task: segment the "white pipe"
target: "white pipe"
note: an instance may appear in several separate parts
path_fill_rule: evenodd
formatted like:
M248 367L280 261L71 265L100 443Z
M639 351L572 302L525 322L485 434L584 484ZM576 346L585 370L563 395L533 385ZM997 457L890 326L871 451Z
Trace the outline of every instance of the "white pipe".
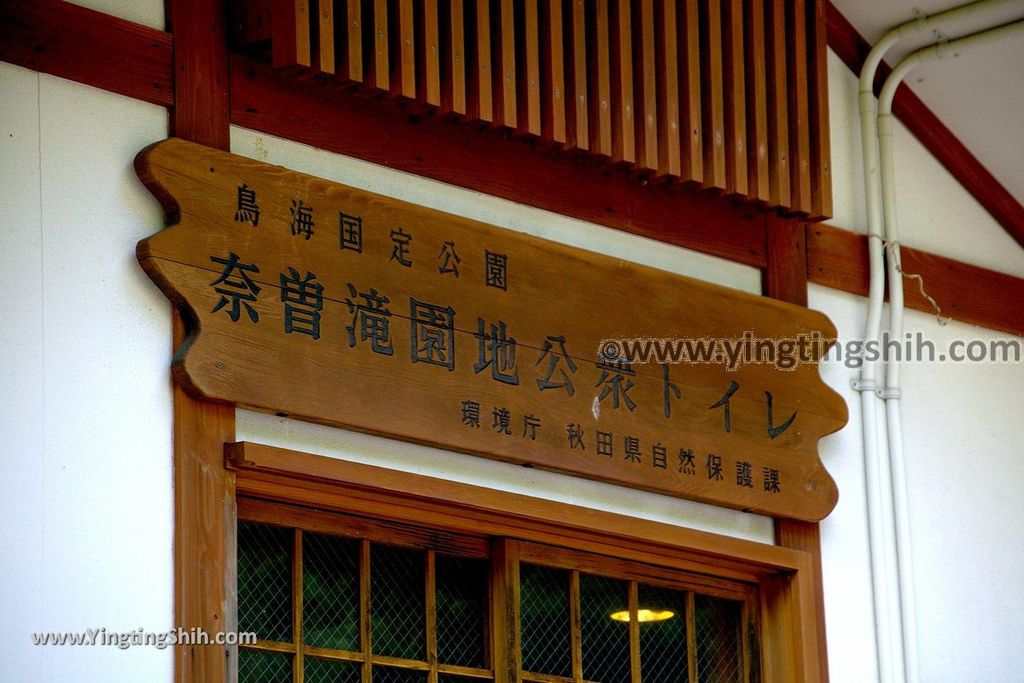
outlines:
M903 655L905 645L892 604L902 601L898 594L894 601L892 592L899 589L887 578L892 575L891 566L896 563L895 574L900 572L898 558L892 557L896 530L892 479L889 472L889 457L881 457L888 449L888 439L882 440L878 423L879 396L875 392L880 385L877 362L865 360L857 387L861 393L869 540L871 559L871 578L876 629L878 675L881 683L892 683L906 668ZM886 52L904 37L935 29L941 24L1014 4L1020 0L983 0L928 16L922 16L897 26L887 32L870 50L860 75L859 105L867 208L867 227L870 265L870 277L867 318L864 340L879 343L885 280L882 234L882 205L880 198L879 162L873 84L879 66ZM901 431L895 434L900 444L899 461L902 465L902 449ZM917 670L915 657L910 669ZM899 429L898 413L894 426Z
M940 59L948 55L958 56L961 51L979 43L1024 31L1024 21L1017 21L954 40L937 43L913 52L898 64L882 88L878 106L878 138L885 237L889 252L888 265L891 340L903 341L904 300L899 229L895 190L893 102L897 88L911 70L923 62ZM909 512L900 405L900 361L890 360L887 369L887 385L883 395L885 400L895 528L897 570L905 679L909 683L917 683L919 671Z

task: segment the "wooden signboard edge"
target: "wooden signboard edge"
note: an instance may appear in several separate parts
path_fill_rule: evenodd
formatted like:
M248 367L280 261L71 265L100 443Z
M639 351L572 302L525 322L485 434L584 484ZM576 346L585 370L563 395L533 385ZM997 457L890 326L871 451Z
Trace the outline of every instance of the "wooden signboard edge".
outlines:
M176 384L190 395L205 402L234 406L232 402L207 396L191 379L184 365L184 360L191 345L202 330L198 315L161 272L158 258L151 256L147 246L151 236L140 241L137 247L137 256L143 268L159 287L176 305L189 324L190 334L182 340L175 353L172 368ZM149 170L147 159L150 150L168 141L155 142L140 151L135 160L136 172L142 181L164 206L168 217L167 229L178 224L180 208L177 202ZM599 481L605 481L613 484L696 501L717 506L772 516L775 513L744 505L731 505L718 499L707 499L697 495L685 495L639 484L595 477ZM450 443L420 438L408 438L394 434L386 434L387 438L422 444L480 457L522 465L521 461L457 446ZM832 431L822 433L818 440L841 429L848 419L845 402L837 393L822 382L822 390L834 397L835 405L843 407L840 420ZM363 433L376 434L380 433L343 422L302 416L301 420ZM821 514L822 520L833 510L838 501L838 490L833 479L817 455L817 441L815 451L818 467L828 480L836 494L831 506ZM530 466L588 479L595 478L584 473L531 463ZM274 406L252 405L239 402L238 406L261 412L276 413ZM247 161L280 169L300 176L315 177L282 167L239 157ZM680 275L679 277L705 286L712 283ZM823 316L826 323L834 328L829 320ZM813 517L804 517L809 523ZM317 177L319 181L332 182ZM750 294L753 299L760 298Z

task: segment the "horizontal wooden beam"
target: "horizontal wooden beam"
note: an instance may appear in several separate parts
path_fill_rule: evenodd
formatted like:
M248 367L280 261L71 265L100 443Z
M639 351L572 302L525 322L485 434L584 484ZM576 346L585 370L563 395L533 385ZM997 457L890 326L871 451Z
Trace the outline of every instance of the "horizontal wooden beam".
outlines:
M173 42L171 34L137 24L73 4L56 0L3 0L0 4L0 60L139 99L156 105L171 106L174 100L173 71Z
M893 113L907 128L954 177L1018 243L1024 246L1024 207L967 148L959 139L915 94L905 83L898 88L893 104ZM859 74L871 46L842 14L829 1L826 14L829 45L855 74ZM891 68L883 61L875 83L876 95L891 72Z
M280 75L268 66L237 55L231 61L231 111L234 124L441 181L757 267L765 266L764 213L678 185L651 183L603 163L546 146L526 144L490 127L473 128L446 118L409 110L401 101L372 99L313 80L300 80Z
M236 473L239 495L273 499L279 502L359 514L386 520L414 519L425 526L438 526L459 533L487 536L499 535L587 551L594 549L627 560L657 557L667 566L699 571L714 567L716 575L750 581L770 573L798 571L808 559L804 552L544 499L251 442L237 442L224 445L225 466Z
M901 250L903 271L921 276L925 290L938 303L942 316L1017 335L1024 335L1024 279L985 269L903 245ZM814 224L807 227L807 261L809 281L866 297L868 289L868 250L866 237L862 234L822 224ZM906 279L904 283L906 304L909 308L935 314L935 307L921 294L918 281Z

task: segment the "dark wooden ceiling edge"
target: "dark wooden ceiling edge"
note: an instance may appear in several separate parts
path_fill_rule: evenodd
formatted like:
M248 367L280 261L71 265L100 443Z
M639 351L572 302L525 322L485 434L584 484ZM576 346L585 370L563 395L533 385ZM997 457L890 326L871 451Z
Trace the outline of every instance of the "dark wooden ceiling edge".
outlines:
M969 150L960 140L904 82L897 91L893 106L894 114L925 147L982 206L1020 245L1024 247L1024 207ZM850 22L832 3L828 1L826 11L829 46L855 74L859 74L871 46ZM876 95L892 69L884 61L875 82Z

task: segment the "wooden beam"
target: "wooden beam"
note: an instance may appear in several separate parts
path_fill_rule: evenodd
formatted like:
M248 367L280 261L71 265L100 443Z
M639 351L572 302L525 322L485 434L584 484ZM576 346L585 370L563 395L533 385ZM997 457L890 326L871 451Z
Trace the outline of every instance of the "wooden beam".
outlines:
M1018 243L1024 246L1024 207L967 148L959 139L914 93L907 85L903 84L897 90L893 104L893 113L905 126ZM870 45L830 1L825 8L828 44L855 74L859 74ZM880 66L875 84L876 95L880 90L881 86L892 70L884 61Z
M678 22L680 94L682 99L680 106L680 138L682 145L682 178L703 184L706 171L703 161L703 151L704 145L702 115L702 104L700 29L698 0L680 0L677 16Z
M597 154L610 157L612 153L611 74L611 46L609 16L609 0L597 0L593 9L586 17L588 28L587 48L590 83L589 89L590 109L590 151Z
M318 24L318 31L317 68L322 73L333 75L336 70L335 23L334 4L332 0L318 0L317 4Z
M656 69L655 11L654 0L639 0L636 5L636 15L634 25L634 80L637 90L635 120L637 159L637 165L640 169L657 171L659 167L658 111Z
M466 0L465 8L471 15L467 18L466 33L470 37L468 46L472 56L469 84L470 96L467 114L472 118L490 122L494 121L492 57L490 5L488 0Z
M724 190L727 184L725 165L726 160L725 143L724 81L722 43L722 21L721 0L709 0L700 4L701 89L702 95L703 144L704 185Z
M572 51L566 54L567 62L567 78L569 89L567 96L569 107L567 118L567 145L586 151L590 146L590 133L588 123L588 115L590 104L590 95L588 95L588 55L586 21L586 7L582 0L575 0L571 5L571 19L568 15L563 19L570 26Z
M235 407L194 400L176 382L173 388L175 526L174 558L175 568L175 623L184 628L200 627L210 633L237 630L235 481L234 474L223 467L223 445L235 439ZM217 0L168 0L168 20L175 39L175 103L171 119L172 135L225 150L229 149L228 77L225 4ZM234 680L237 663L237 647L181 646L175 647L175 680L184 683L199 680L218 683ZM189 331L176 307L172 313L174 349L181 348Z
M344 10L342 19L339 23L340 29L338 33L339 37L344 35L344 41L345 49L341 54L344 61L340 72L343 77L355 82L362 82L364 78L363 51L363 42L362 37L363 29L362 12L360 0L347 0L339 6L339 10Z
M766 55L764 0L749 0L745 4L745 22L747 27L745 53L747 92L747 134L748 186L751 197L766 202L770 200L769 177L769 159L767 82L765 65Z
M564 53L565 38L562 3L558 0L542 0L541 11L541 73L543 86L541 94L542 133L544 137L559 143L567 142L566 57Z
M807 19L809 87L811 159L811 201L810 220L817 220L831 217L833 209L832 198L830 127L830 118L828 98L828 72L827 53L826 0L808 0L811 6Z
M241 126L353 156L475 190L701 251L758 267L764 267L763 220L744 207L679 188L643 183L622 169L611 169L593 160L562 155L557 148L540 148L484 130L473 130L436 117L411 120L401 109L311 80L289 79L258 63L236 55L232 62L232 121ZM566 178L572 178L574 192L564 192Z
M745 197L749 192L746 182L746 93L745 64L743 58L743 0L726 0L721 4L724 11L722 18L725 88L725 184L727 193Z
M0 5L0 60L41 72L65 78L162 106L171 106L174 102L174 53L172 35L66 2L55 0L4 0Z
M542 131L541 110L541 44L547 40L541 38L541 25L540 10L537 0L523 0L514 7L516 21L523 27L515 32L521 37L521 44L516 46L518 77L519 84L517 96L518 118L517 130L521 134L540 136Z
M1024 335L1024 279L996 272L903 245L901 251L903 271L921 276L925 290L939 305L943 316L1016 335ZM816 224L807 227L807 255L808 277L811 282L863 296L868 295L868 268L867 241L864 235L828 225ZM905 302L908 308L936 314L934 306L921 294L917 282L904 280Z
M809 212L811 205L810 152L810 138L808 92L808 64L805 5L804 0L787 0L786 22L787 52L789 59L787 68L789 127L789 160L791 199L788 206L800 212Z
M271 0L271 61L275 68L298 66L307 67L311 66L311 46L309 0Z
M417 22L419 33L416 38L416 44L418 48L418 60L422 66L417 75L417 96L419 100L433 106L441 106L441 55L442 49L440 24L441 20L439 4L438 0L422 0L417 7L422 13L421 20Z
M766 232L767 254L767 266L764 271L764 292L767 296L803 306L807 305L808 297L806 225L802 223L784 220L775 216L769 216ZM828 682L827 650L820 529L818 524L784 519L775 519L775 539L777 545L806 552L811 556L811 579L813 603L808 616L814 621L812 632L816 634L817 661L818 665L817 677L812 679L824 683Z
M372 48L372 65L368 69L368 84L382 90L390 90L390 70L388 6L388 0L372 0L372 4L367 4L364 8L372 8L372 17L364 17L364 21L372 21L372 34L370 44Z
M397 26L392 27L392 31L397 30L394 40L394 44L389 47L392 52L391 69L391 93L412 99L416 97L416 87L417 83L416 72L416 32L414 18L414 9L412 0L407 0L393 4Z
M492 22L493 48L495 53L494 64L495 83L494 87L496 123L511 128L517 128L517 87L516 64L516 35L514 18L515 8L512 0L497 0L495 10L491 15Z
M746 92L744 50L744 13L742 0L724 0L723 5L723 68L725 79L725 132L726 190L731 194L748 196L748 181Z
M465 35L465 18L463 0L447 0L441 7L447 9L446 22L443 26L444 46L442 104L444 110L465 115L467 111L466 76L467 54Z
M789 129L785 18L785 0L765 0L765 20L766 26L768 121L768 137L770 203L777 206L789 206L791 201L790 184Z
M776 546L538 498L250 442L239 442L225 447L225 461L237 474L239 495L275 499L282 503L357 514L384 520L416 520L418 524L479 536L508 536L527 541L572 548L576 550L711 575L722 578L753 582L766 575L797 570L804 561L803 553Z
M667 2L660 2L655 4L656 48L656 73L658 112L658 174L678 177L682 175L680 117L679 44L676 4L674 0Z
M634 99L632 32L631 25L631 9L629 0L609 0L611 37L611 121L612 143L611 158L632 165L636 160L634 117L636 106Z

